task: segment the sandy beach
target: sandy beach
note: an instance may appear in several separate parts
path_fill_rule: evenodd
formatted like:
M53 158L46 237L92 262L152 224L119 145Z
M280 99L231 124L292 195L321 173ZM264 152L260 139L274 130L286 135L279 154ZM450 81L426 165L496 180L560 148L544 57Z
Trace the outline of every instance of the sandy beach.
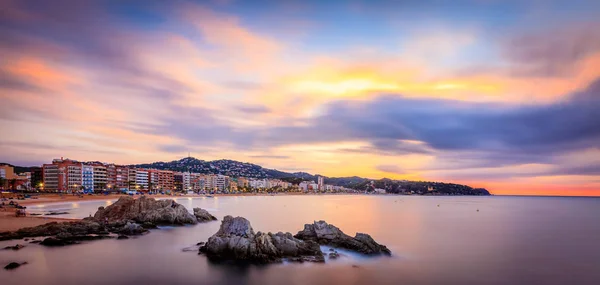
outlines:
M9 208L11 207L0 210L0 232L9 231L15 231L21 228L36 226L51 222L62 222L76 219L69 219L63 218L34 216L18 217L15 216L15 208ZM49 203L91 201L117 199L122 196L122 194L101 195L86 195L80 196L64 194L65 195L51 194L44 194L22 200L13 199L9 201L13 201L23 206L29 206ZM240 193L238 194L214 194L213 197L228 196L270 196L270 194L260 193ZM203 195L192 194L194 195L177 196L165 195L149 195L149 197L156 198L164 198L201 197L205 197ZM293 193L286 193L274 194L277 195L316 195L314 194L299 193L295 192ZM7 205L8 201L4 201Z

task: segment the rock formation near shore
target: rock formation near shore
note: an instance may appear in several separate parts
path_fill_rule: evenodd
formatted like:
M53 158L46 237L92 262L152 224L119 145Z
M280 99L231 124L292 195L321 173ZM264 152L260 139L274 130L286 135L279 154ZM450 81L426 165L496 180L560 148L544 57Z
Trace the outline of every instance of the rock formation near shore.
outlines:
M368 234L357 233L355 237L350 237L334 226L321 221L305 225L305 229L294 236L289 233L254 233L249 221L242 217L225 216L218 232L209 238L207 242L200 247L199 252L206 254L211 260L218 260L245 261L255 263L265 263L280 262L284 260L297 261L324 262L324 257L319 245L327 245L352 250L367 255L391 255L390 250L374 241ZM333 259L340 257L336 250L332 250L329 256Z
M203 209L199 208L193 208L194 215L199 222L217 221L216 220L218 219L212 215L207 211Z
M276 234L259 232L255 233L248 220L242 217L225 216L218 232L209 238L207 242L199 248L200 253L206 254L209 259L217 261L244 261L254 263L270 263L279 262L286 260L300 262L308 261L311 262L324 262L324 257L317 243L310 241L303 241L295 238L289 233L284 233L280 232Z
M103 221L107 219L111 222L126 220L131 220L140 223L150 222L156 224L196 224L198 221L195 216L190 213L183 205L177 203L173 200L157 200L143 196L137 199L129 196L122 196L113 204L105 208L101 206L94 215L94 219L98 221Z
M370 235L362 233L358 233L353 237L347 235L338 228L323 221L316 221L312 224L305 224L304 229L296 234L294 237L301 240L318 242L318 244L325 245L352 250L367 255L391 255L391 251L386 246L378 244Z
M111 238L110 233L121 235L139 235L147 233L149 229L156 228L156 225L172 225L195 224L199 221L217 220L206 211L199 208L194 209L195 216L189 213L185 207L171 200L156 201L152 198L141 197L137 199L127 196L123 196L115 203L105 208L101 206L93 217L89 217L79 221L61 222L63 223L53 222L34 227L25 228L12 232L0 232L0 240L20 239L31 237L48 237L39 243L48 246L59 246L76 244L81 241Z

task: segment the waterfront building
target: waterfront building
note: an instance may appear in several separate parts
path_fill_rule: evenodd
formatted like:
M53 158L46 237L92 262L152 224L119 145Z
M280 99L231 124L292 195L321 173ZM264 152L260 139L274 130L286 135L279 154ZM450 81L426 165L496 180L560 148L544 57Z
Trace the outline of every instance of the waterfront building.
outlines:
M88 193L93 193L94 191L94 166L90 165L82 165L82 188L83 192Z

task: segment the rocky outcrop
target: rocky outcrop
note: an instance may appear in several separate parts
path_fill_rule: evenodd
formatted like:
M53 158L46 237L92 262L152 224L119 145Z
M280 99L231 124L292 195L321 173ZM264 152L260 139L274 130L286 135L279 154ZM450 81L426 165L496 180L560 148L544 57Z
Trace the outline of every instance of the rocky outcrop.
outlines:
M63 233L67 233L78 236L95 234L96 235L108 234L109 233L103 225L94 221L86 220L81 221L61 222L62 223L53 222L38 226L20 229L16 231L0 233L0 240L19 239L30 237L53 236Z
M8 246L3 249L7 250L19 250L25 247L26 246L19 244L17 244L13 246Z
M4 269L9 270L15 269L21 266L22 265L24 265L28 263L26 262L20 263L14 262L12 262L8 264L4 267Z
M113 204L105 208L101 206L94 216L94 220L113 222L127 220L131 220L140 223L167 224L171 225L176 224L182 225L185 224L196 224L197 220L195 216L188 212L186 208L182 205L177 203L173 200L157 200L143 196L137 199L129 196L122 196Z
M312 224L305 224L304 229L296 234L294 237L301 240L308 241L313 241L321 245L325 245L352 250L367 255L391 255L391 251L386 246L378 244L370 235L362 233L358 233L353 237L347 235L338 228L323 221L319 221Z
M276 234L259 232L255 233L248 220L242 217L225 216L218 232L209 238L207 242L200 247L200 253L206 254L209 259L219 261L227 260L238 261L244 261L254 263L269 263L280 262L284 260L301 262L305 261L316 262L324 262L324 257L317 243L310 241L303 241L295 238L289 233L282 233L280 232Z
M196 218L198 222L202 222L215 221L218 219L212 215L207 211L203 209L199 208L193 208L194 215Z

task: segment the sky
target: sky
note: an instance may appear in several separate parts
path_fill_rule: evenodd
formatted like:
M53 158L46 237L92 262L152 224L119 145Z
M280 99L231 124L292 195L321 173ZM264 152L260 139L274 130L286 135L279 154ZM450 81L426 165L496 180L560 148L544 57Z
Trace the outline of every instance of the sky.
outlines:
M228 0L202 1L150 1L0 0L0 161L26 166L39 165L58 157L128 164L176 160L190 155L203 160L232 159L290 172L302 171L329 176L351 176L451 182L486 188L495 194L600 196L600 1L503 1L497 0L447 1L250 1Z

